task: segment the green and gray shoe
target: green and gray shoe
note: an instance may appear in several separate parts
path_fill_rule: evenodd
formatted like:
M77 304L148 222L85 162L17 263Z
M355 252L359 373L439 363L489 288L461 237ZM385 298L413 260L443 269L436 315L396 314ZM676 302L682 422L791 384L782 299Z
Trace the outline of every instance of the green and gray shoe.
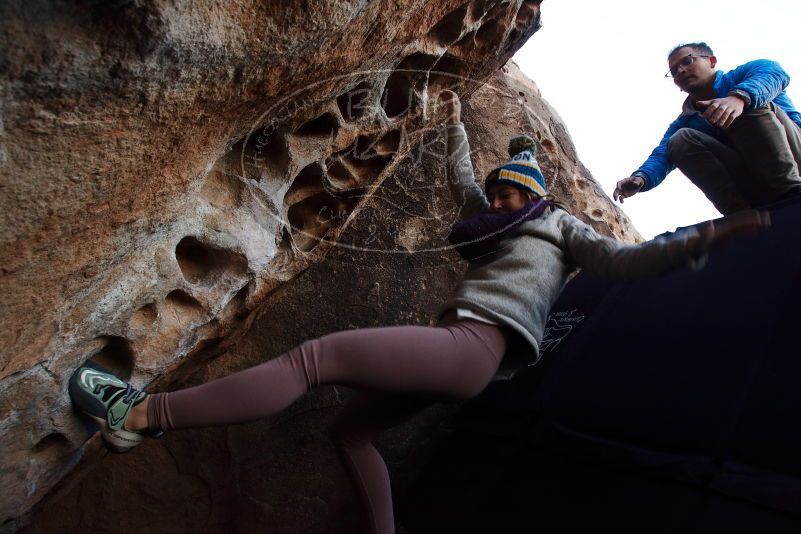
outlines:
M147 397L147 393L137 390L93 361L88 361L74 372L69 382L69 394L75 407L99 424L104 443L109 450L119 453L126 452L143 441L144 434L123 429L125 422L132 408L140 403Z

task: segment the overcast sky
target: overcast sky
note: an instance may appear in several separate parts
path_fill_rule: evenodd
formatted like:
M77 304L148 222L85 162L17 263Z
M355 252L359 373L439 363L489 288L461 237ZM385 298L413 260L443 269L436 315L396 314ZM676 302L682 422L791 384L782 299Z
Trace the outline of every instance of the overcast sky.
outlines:
M667 69L666 54L676 43L705 40L715 52L720 70L729 70L749 60L767 58L777 60L796 81L789 85L788 94L798 108L801 103L801 55L798 51L801 16L801 2L785 0L673 0L666 2L623 0L600 2L596 0L544 0L541 5L543 26L513 58L525 73L535 81L545 98L558 112L568 127L581 159L611 198L616 182L639 167L659 141L668 125L678 114L685 96L671 81L663 76ZM675 170L659 187L626 200L621 207L646 239L675 228L720 216L699 190Z

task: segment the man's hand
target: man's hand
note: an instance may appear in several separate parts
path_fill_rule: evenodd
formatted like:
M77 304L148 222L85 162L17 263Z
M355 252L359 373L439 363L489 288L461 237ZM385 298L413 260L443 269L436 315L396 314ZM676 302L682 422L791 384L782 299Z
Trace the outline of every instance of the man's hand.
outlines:
M445 108L445 124L458 124L461 120L461 103L458 95L454 92L450 90L444 90L438 94L440 103Z
M630 176L617 182L616 187L613 193L613 198L623 204L624 199L632 196L639 192L641 188L645 185L644 179L640 176Z
M695 102L696 109L703 110L703 117L712 125L722 128L728 128L736 118L742 114L745 107L745 101L737 96L732 95L722 98Z

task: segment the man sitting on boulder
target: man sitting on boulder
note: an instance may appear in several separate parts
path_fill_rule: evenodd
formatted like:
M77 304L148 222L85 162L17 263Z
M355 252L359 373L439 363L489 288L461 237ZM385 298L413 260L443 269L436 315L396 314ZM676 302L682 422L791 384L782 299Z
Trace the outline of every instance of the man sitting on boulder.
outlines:
M748 62L726 73L715 70L717 59L708 44L700 42L679 45L668 54L668 74L681 90L689 94L678 118L671 123L661 141L642 166L630 176L618 182L612 197L621 202L626 198L658 186L668 173L677 167L699 188L723 215L749 208L766 205L801 193L799 166L801 159L801 116L784 91L790 78L777 62L763 59Z

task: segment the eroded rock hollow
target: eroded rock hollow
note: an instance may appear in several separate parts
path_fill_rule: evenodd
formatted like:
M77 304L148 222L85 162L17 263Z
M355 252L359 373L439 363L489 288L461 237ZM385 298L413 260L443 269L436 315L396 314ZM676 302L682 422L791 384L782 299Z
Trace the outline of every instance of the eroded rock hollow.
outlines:
M5 531L94 528L102 531L113 517L114 529L146 527L156 518L166 531L222 531L231 525L242 531L345 532L353 528L352 498L327 437L327 422L349 392L342 388L321 388L272 422L177 433L122 457L108 457L71 408L65 387L72 370L88 357L104 362L138 386L154 391L195 384L268 359L308 338L339 329L388 324L430 324L464 267L442 239L456 212L445 186L444 143L434 100L441 89L452 88L462 95L477 177L506 160L505 140L521 130L535 137L542 147L540 160L552 191L600 232L633 242L639 237L579 161L565 126L509 58L540 27L539 1L456 1L435 2L318 2L302 6L255 2L165 4L153 0L67 6L57 2L5 2L0 9L0 77L0 193L2 197L0 249L0 445L0 521ZM400 482L412 474L428 432L450 408L434 409L388 436L381 446Z

